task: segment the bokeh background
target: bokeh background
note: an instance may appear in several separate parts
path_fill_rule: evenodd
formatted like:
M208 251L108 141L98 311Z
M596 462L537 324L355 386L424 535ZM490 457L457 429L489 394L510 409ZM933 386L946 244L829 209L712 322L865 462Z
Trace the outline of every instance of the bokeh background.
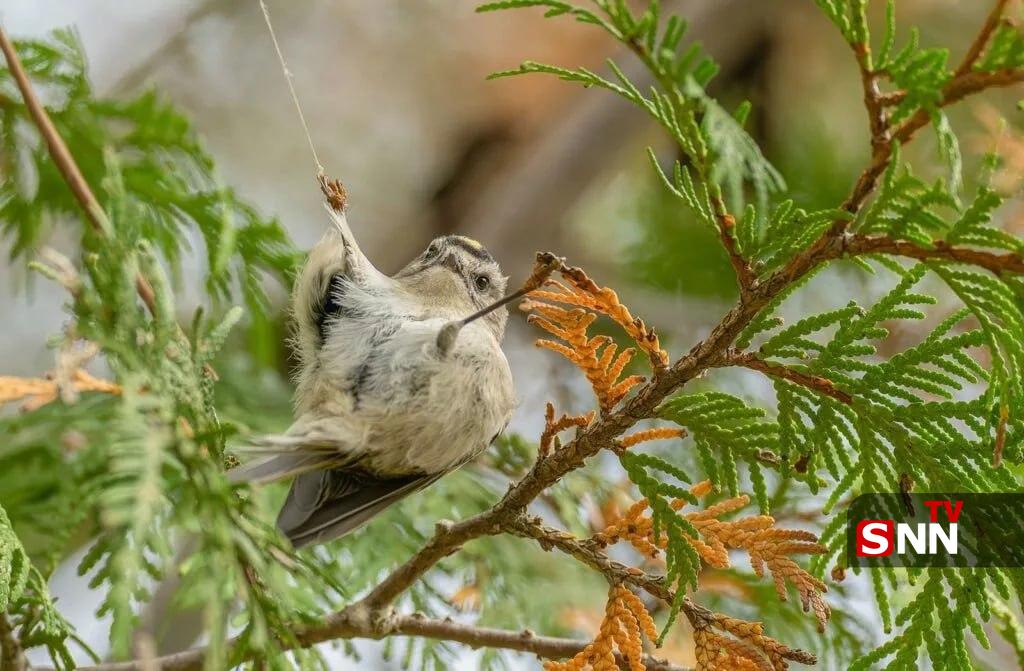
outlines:
M555 250L619 291L627 304L654 324L672 352L682 352L709 330L735 298L732 273L714 235L691 220L656 182L642 149L651 144L669 159L667 144L642 113L611 95L539 77L486 81L486 74L530 60L598 69L612 56L643 81L638 66L601 33L566 20L545 21L527 12L475 15L473 0L269 0L269 5L321 158L329 173L344 180L350 196L349 220L366 253L385 271L395 271L437 235L455 231L481 240L517 283L539 249ZM317 241L326 225L311 158L256 0L0 0L0 21L14 37L42 36L56 27L74 26L84 45L97 94L117 97L155 87L188 114L216 160L223 180L267 214L277 216L302 249ZM691 32L723 66L712 91L731 104L750 99L755 106L750 126L767 156L783 173L793 198L808 209L841 203L869 152L856 65L836 32L810 0L682 0L663 4L691 19ZM0 375L37 375L54 365L45 339L61 328L63 292L49 283L31 280L23 262L0 261ZM286 290L270 285L281 323L238 343L223 384L243 402L266 411L253 423L271 430L287 424L289 359L283 332ZM512 428L531 435L540 429L542 401L555 397L567 408L588 406L571 370L530 345L536 334L514 315L507 344L523 402ZM997 145L1007 162L997 178L1004 189L1015 189L1024 165L1014 97L1006 92L964 105L952 117L962 141L968 182L981 154ZM987 10L987 3L950 0L900 0L899 25L918 25L925 44L949 44L956 58ZM95 601L69 567L57 573L53 587L85 638L102 650L106 624L91 615ZM878 292L870 277L838 267L827 274L817 295L802 294L792 310L802 312ZM842 598L866 643L879 632L872 600L854 584ZM203 254L197 249L180 281L179 303L186 315L200 298ZM754 400L771 392L763 380L738 373L716 380L729 391ZM925 133L911 151L920 172L940 174L934 138ZM585 633L597 623L566 596L564 626ZM378 658L379 645L359 645L366 655L357 668L390 668L398 663ZM1013 201L999 213L1011 228L1023 221ZM813 501L793 519L813 526ZM991 657L994 668L1003 668L998 648ZM872 3L878 21L884 6Z

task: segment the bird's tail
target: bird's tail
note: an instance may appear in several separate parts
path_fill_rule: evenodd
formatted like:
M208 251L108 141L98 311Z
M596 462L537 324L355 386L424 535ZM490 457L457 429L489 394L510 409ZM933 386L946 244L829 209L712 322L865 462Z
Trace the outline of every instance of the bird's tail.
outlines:
M277 519L277 525L297 548L328 541L346 535L364 524L401 499L428 486L441 477L444 473L391 478L377 478L349 473L341 469L335 469L303 474L295 479Z
M259 439L249 446L236 449L238 453L257 455L255 460L228 471L229 481L236 483L264 484L293 477L291 488L278 516L277 525L297 548L338 538L356 529L399 500L430 485L445 473L419 474L390 478L375 477L358 468L358 460L339 440L311 438L307 435L285 435Z
M312 438L308 436L279 435L260 438L234 450L235 454L253 456L253 460L232 469L227 473L230 483L264 484L294 477L314 470L331 469L351 464L353 457L347 455L347 443L327 438Z

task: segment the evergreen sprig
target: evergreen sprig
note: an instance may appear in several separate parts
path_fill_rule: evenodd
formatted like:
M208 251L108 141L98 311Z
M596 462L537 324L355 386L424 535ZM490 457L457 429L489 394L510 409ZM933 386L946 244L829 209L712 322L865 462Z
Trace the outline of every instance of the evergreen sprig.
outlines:
M73 669L76 665L68 645L74 641L84 651L95 659L93 651L79 639L71 626L57 610L50 595L46 581L33 564L14 529L4 509L0 506L0 616L13 615L18 628L17 634L19 642L24 648L43 646L60 669Z
M267 273L288 284L300 257L278 221L266 219L222 182L211 158L186 117L152 89L126 101L95 96L87 76L84 54L74 31L55 30L47 40L26 40L15 43L28 75L52 98L49 115L105 208L118 198L128 201L138 217L130 223L168 262L175 277L180 276L182 255L188 250L191 231L199 234L206 252L206 286L212 296L223 301L239 290L254 317L265 317L267 307L262 278ZM0 231L10 239L13 259L33 255L47 242L56 223L78 214L79 208L41 142L26 142L27 114L8 69L0 70L0 144L5 154L5 178L0 185ZM113 159L120 165L119 194L112 194L107 184L107 167Z
M662 21L659 2L651 2L643 12L636 14L621 0L596 0L593 9L554 0L509 0L481 5L477 10L483 12L530 7L547 7L546 17L569 15L584 23L596 25L634 52L648 68L656 83L645 95L612 59L607 63L615 78L615 83L584 68L569 69L527 61L516 69L495 73L492 78L534 73L553 74L563 79L610 90L642 108L664 128L686 157L686 166L677 165L672 179L673 189L712 224L723 211L716 203L724 190L733 205L741 207L748 186L754 190L756 204L764 206L772 195L786 188L781 175L764 157L758 145L742 127L751 107L745 103L731 115L706 93L706 87L719 68L695 43L685 48L681 47L687 28L686 22L675 16ZM715 208L697 205L686 184L699 181L708 191L701 200L710 199Z
M767 413L763 409L749 405L739 398L719 392L706 392L678 396L666 403L660 411L661 416L685 427L694 440L701 463L708 478L724 487L732 496L736 496L739 489L739 474L736 461L741 460L754 465L763 460L772 461L780 447L778 424L766 418ZM758 500L763 509L768 505L762 494Z

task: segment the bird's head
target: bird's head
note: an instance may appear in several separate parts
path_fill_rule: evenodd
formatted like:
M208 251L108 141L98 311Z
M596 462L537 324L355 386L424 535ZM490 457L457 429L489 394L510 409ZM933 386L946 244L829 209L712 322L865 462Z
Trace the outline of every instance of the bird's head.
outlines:
M490 305L504 296L507 280L496 261L480 243L465 236L450 235L435 238L425 250L393 278L421 304L429 308L451 311L460 316L466 316ZM507 310L503 307L486 315L483 320L499 342L503 337L508 315Z

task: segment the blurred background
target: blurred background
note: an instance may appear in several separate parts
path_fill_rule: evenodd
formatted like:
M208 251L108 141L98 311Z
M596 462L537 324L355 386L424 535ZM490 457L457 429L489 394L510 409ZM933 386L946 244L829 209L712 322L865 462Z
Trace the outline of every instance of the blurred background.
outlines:
M267 0L320 156L329 174L343 180L349 192L349 220L366 253L387 273L398 269L437 235L454 232L480 239L518 284L537 250L553 250L620 292L626 304L656 326L671 352L683 352L714 325L735 297L732 273L714 235L689 218L656 181L642 149L651 144L669 159L668 145L644 115L612 95L537 76L486 82L486 74L530 60L600 70L611 56L643 82L640 67L602 34L568 20L544 21L528 12L475 15L473 0L307 0ZM38 37L57 27L73 26L84 45L97 94L119 98L154 86L189 116L218 164L221 178L267 215L277 216L300 249L313 245L328 224L314 179L314 167L256 0L0 0L0 21L13 37ZM868 156L867 127L855 62L836 32L810 0L682 0L663 4L690 19L691 33L723 67L711 90L731 106L748 99L755 105L749 128L787 181L791 196L807 209L840 204ZM48 282L32 281L22 261L0 263L0 374L36 376L54 366L46 341L64 322L62 291ZM542 402L555 397L566 410L589 407L568 366L531 346L536 334L514 315L507 343L522 403L513 428L530 436L540 430ZM1008 162L997 178L1005 190L1015 189L1024 166L1013 96L997 93L963 106L952 115L962 143L968 183L981 154L998 145ZM270 284L280 324L238 345L238 375L226 374L225 387L266 391L266 429L287 424L289 358L282 334L287 291ZM948 0L900 0L899 26L918 25L925 44L949 44L956 60L989 4ZM838 266L817 285L829 289L800 294L793 311L803 311L878 293L871 279ZM86 639L103 649L104 623L93 621L91 600L71 568L57 572L53 588ZM179 306L188 315L201 296L202 253L198 248L180 279ZM846 598L866 643L880 632L871 598L853 586ZM758 378L734 372L716 379L720 387L746 398L769 398L770 386ZM934 137L924 132L911 151L919 172L941 174ZM595 624L566 602L564 626L587 633ZM387 668L396 663L376 659L378 646L359 646L367 655L359 668ZM999 215L1013 223L1018 205L1012 200ZM885 8L872 2L876 22ZM1010 127L1002 131L999 116L1009 117Z

